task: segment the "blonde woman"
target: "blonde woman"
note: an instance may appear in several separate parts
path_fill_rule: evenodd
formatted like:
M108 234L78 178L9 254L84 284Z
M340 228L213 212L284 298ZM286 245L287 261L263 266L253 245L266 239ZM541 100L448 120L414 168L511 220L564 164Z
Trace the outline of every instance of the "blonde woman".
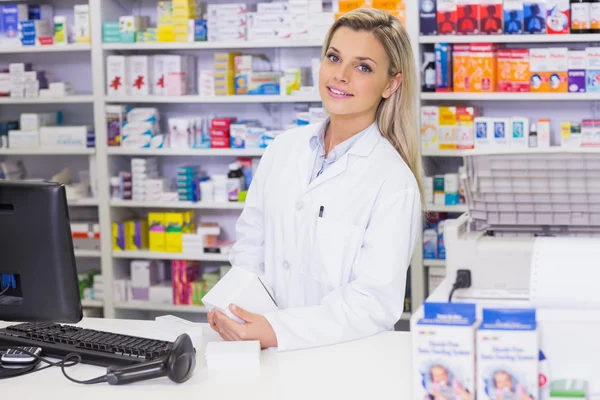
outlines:
M244 209L236 227L238 239L231 252L230 261L234 267L247 269L257 274L270 289L279 310L265 315L252 314L231 304L231 312L246 322L241 325L216 310L209 314L209 323L224 340L259 340L263 348L270 347L287 350L327 345L365 337L393 328L403 312L406 275L417 237L422 201L422 171L415 109L417 80L414 59L406 30L397 19L384 12L373 9L359 9L342 17L332 26L325 40L318 85L324 106L330 114L327 122L295 128L278 136L265 152L248 193Z

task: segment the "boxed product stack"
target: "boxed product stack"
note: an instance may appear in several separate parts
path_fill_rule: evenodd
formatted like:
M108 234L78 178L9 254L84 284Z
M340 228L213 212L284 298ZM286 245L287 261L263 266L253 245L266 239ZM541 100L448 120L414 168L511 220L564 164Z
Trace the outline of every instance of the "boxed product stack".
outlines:
M446 260L446 254L444 242L444 226L446 219L443 219L445 214L439 213L436 216L435 213L431 213L432 215L427 227L423 232L423 259L435 259Z
M17 98L31 98L40 96L40 89L48 89L48 83L44 71L33 71L30 63L10 63L8 73L0 73L0 95L5 96L9 96Z
M160 202L162 198L161 194L169 190L167 179L158 179L159 173L156 158L132 158L131 163L132 187L132 201L139 201Z
M136 260L131 262L130 266L131 278L131 284L133 300L137 300L150 301L150 287L165 281L167 277L165 264L163 261L151 260Z
M173 24L173 5L172 1L159 1L157 4L157 37L159 42L175 42L175 32Z
M219 245L218 239L221 232L220 226L215 223L204 223L197 228L195 233L189 233L183 234L182 243L183 241L183 252L188 253L203 253L207 252L216 253L220 251L214 251Z
M107 133L107 140L108 146L120 146L122 139L122 127L126 120L126 107L122 105L106 105L105 109L106 113Z
M18 131L20 128L20 121L2 121L0 124L0 148L8 148L8 135L9 131Z
M43 38L52 37L53 33L53 25L51 28L51 21L45 20L29 20L25 21L19 21L19 36L22 46L34 46L38 44L38 38L42 39Z
M78 275L79 289L81 300L95 300L94 294L94 290L95 276L100 275L100 271L92 271L94 272L80 273ZM101 279L97 281L100 283L102 281Z
M196 5L194 0L172 0L172 16L174 35L174 42L188 42L189 38L189 30L190 20L195 20L196 16Z
M143 250L148 248L148 225L146 220L131 220L118 223L116 222L112 224L112 233L113 251L128 251Z
M246 27L247 23L247 5L243 3L233 3L229 4L207 4L207 19L208 41L245 41L247 37Z
M16 149L19 148L40 148L40 128L47 126L55 126L57 123L57 113L40 113L36 114L30 113L25 113L20 116L19 130L8 130L8 147Z
M214 90L214 95L235 95L235 86L234 82L235 76L235 57L241 55L241 53L215 53L214 58L213 70Z
M127 114L127 120L122 127L122 133L121 146L131 148L164 148L165 136L159 133L159 114L157 108L133 108Z
M98 300L103 301L105 297L104 294L104 279L103 275L99 274L95 274L93 277L93 282L92 289L93 295L92 295L94 300Z
M100 250L100 230L98 222L73 222L70 224L74 250L75 249L80 250Z
M290 12L291 3L285 2L259 2L257 5L257 11L252 13L248 13L248 40L258 42L268 40L286 39L290 37L291 31L291 19L292 15Z
M197 284L193 283L201 277L201 271L199 263L196 261L173 260L171 265L172 269L172 287L173 303L177 305L189 305L194 304L193 287Z
M190 201L195 202L199 200L199 195L198 181L201 176L200 169L196 166L185 166L177 168L177 185L178 197L180 201Z
M149 26L149 17L145 16L136 16L130 15L128 16L122 16L119 18L120 42L127 43L135 43L137 40L137 35L146 30Z
M0 45L5 46L15 46L20 44L19 35L20 21L29 21L29 12L27 4L5 4L0 6Z
M212 118L210 132L211 141L210 148L229 148L231 140L230 135L230 129L232 124L236 122L236 118Z
M185 212L149 213L148 218L150 251L182 253L183 249L183 234L193 232L195 219L193 211Z

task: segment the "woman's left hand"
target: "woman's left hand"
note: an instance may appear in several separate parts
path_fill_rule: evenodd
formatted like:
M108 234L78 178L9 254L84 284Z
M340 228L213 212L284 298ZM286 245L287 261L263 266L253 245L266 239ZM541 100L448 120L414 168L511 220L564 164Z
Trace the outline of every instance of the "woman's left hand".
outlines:
M233 314L245 322L245 324L241 324L233 320L224 314L217 310L211 311L208 318L211 326L224 340L229 341L256 340L260 341L261 348L277 347L277 337L272 327L266 318L262 315L248 312L234 305L230 305L230 309Z

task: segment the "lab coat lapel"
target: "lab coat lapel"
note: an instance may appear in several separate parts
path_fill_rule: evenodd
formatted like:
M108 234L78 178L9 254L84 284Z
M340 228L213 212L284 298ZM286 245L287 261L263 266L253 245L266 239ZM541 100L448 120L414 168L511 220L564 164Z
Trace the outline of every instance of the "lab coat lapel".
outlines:
M323 123L312 125L307 127L311 129L307 137L306 143L301 143L304 147L301 151L300 156L298 162L298 175L300 188L304 192L309 184L316 155L316 150L311 149L310 143L310 139L314 132L318 132L319 129L322 129Z
M335 162L329 167L320 175L313 180L308 186L307 191L311 190L323 183L339 175L345 171L347 167L348 161L348 154L344 154L340 159Z

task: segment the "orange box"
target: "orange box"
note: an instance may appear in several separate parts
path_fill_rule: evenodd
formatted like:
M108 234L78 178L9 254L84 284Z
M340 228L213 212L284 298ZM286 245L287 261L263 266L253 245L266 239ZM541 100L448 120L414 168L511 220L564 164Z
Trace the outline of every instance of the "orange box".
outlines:
M360 0L340 0L339 3L339 12L342 13L346 13L362 7L364 6L364 1Z
M549 68L549 48L532 48L530 51L530 92L548 92L550 87L549 82L550 75Z
M511 49L511 58L512 74L513 92L530 92L530 84L529 80L530 72L529 49Z
M372 0L372 7L378 9L386 11L390 11L405 10L405 5L403 1L395 0Z
M452 60L453 80L453 92L468 92L471 90L470 79L470 67L471 61L470 44L457 44L453 46L452 52L453 56Z
M473 149L475 141L474 136L474 120L479 114L477 108L471 107L456 107L456 118L457 122L456 135L456 147L458 150Z
M496 71L497 67L496 56L496 46L490 43L479 43L470 45L470 67L469 71L470 81L470 92L495 92L497 87L497 75Z
M513 92L513 83L512 58L510 49L499 49L497 52L497 86L499 92Z

